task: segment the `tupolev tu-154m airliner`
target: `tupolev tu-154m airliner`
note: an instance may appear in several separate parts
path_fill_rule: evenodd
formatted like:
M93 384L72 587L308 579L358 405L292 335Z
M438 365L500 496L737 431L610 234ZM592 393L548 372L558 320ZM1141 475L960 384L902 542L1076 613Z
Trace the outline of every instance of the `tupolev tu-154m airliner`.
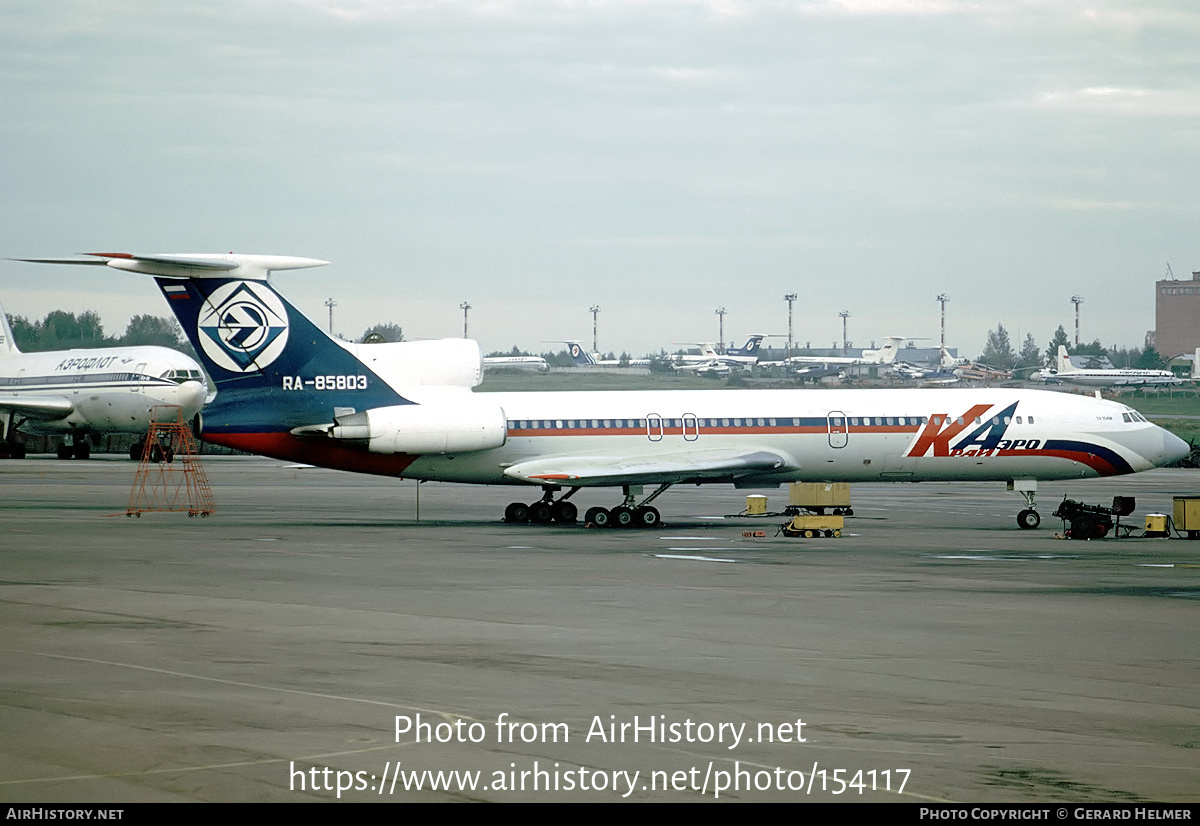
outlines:
M479 344L465 339L358 345L334 340L287 302L267 281L268 272L321 266L329 262L306 258L231 254L100 254L56 263L91 263L153 276L217 386L217 396L194 423L205 440L272 457L349 471L444 482L536 486L543 494L530 505L525 498L508 506L505 520L571 523L579 514L570 497L583 488L620 487L624 496L614 508L591 507L584 520L597 525L653 527L661 520L651 502L674 484L720 483L752 488L796 481L1006 481L1027 500L1016 521L1024 529L1040 525L1035 503L1037 481L1117 475L1142 471L1178 460L1189 453L1189 445L1120 403L1041 390L976 389L714 390L472 393L483 377ZM641 499L644 485L657 486Z

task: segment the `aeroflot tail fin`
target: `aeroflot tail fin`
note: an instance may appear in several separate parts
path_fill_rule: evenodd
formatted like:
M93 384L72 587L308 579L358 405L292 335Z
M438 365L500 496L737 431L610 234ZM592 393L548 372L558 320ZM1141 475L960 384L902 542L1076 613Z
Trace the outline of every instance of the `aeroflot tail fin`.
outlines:
M19 355L20 351L17 346L7 316L0 307L0 358L11 355Z
M1070 359L1065 345L1058 345L1057 364L1057 369L1058 373L1067 373L1076 372L1080 369L1074 366Z
M864 358L864 362L884 365L893 364L898 354L899 348L899 343L905 339L894 337L887 337L883 346L878 350L874 354L869 360Z

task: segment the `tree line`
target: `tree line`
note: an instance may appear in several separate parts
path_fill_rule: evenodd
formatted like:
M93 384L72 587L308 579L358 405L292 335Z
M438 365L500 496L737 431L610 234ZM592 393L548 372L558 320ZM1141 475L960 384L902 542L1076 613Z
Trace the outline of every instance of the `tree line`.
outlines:
M175 318L136 314L129 322L123 334L119 336L106 335L100 315L92 310L77 313L54 309L41 320L31 320L21 315L7 315L16 345L22 352L39 352L80 348L94 348L149 345L168 347L195 357L195 353ZM370 326L357 341L364 342L391 342L404 340L402 328L392 322Z
M1003 324L998 324L997 328L988 332L983 353L978 360L980 364L997 369L1013 371L1038 368L1048 364L1055 365L1059 345L1066 346L1069 355L1087 355L1095 358L1084 366L1091 368L1102 366L1101 359L1106 358L1114 367L1123 368L1129 367L1141 369L1166 369L1167 363L1154 347L1132 348L1105 347L1098 338L1089 344L1072 345L1063 326L1059 325L1044 353L1031 333L1027 335L1019 351L1014 350L1008 333Z
M78 315L72 312L54 309L42 320L32 320L20 315L9 315L8 319L16 346L24 352L38 352L78 348L153 345L171 348L194 356L194 351L184 337L180 326L174 318L139 315L132 317L122 336L107 336L98 313L89 309Z

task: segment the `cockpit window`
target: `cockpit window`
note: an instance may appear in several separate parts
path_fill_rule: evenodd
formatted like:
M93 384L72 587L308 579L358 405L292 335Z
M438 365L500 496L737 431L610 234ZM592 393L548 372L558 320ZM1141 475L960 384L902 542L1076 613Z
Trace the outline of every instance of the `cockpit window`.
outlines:
M161 378L173 381L181 384L188 381L195 381L202 382L204 381L202 372L198 370L186 370L180 369L178 370L168 370L161 375Z

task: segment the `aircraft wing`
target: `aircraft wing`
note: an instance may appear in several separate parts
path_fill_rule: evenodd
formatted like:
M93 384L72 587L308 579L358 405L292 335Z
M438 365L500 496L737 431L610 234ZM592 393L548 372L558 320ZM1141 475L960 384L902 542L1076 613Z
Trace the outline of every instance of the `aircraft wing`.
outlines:
M0 394L0 411L5 411L21 415L31 419L48 420L56 420L64 418L72 413L74 409L73 403L66 397L49 395L41 396L8 393L10 394Z
M620 457L604 456L567 456L540 458L515 464L505 469L505 475L525 482L579 486L597 486L623 484L657 484L739 477L796 468L795 460L782 452L766 449L729 448Z

